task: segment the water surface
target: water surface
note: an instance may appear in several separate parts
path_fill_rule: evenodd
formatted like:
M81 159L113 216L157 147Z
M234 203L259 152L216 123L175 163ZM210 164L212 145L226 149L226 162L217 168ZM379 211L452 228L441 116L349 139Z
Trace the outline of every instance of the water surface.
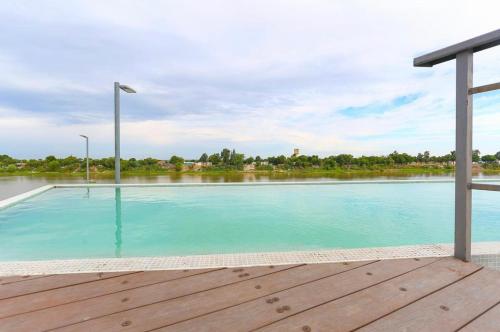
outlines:
M427 183L347 184L337 185L291 185L216 187L189 187L91 188L54 189L0 211L0 260L19 260L73 258L154 256L325 249L391 246L453 242L454 224L454 183ZM500 193L473 191L473 241L500 241Z

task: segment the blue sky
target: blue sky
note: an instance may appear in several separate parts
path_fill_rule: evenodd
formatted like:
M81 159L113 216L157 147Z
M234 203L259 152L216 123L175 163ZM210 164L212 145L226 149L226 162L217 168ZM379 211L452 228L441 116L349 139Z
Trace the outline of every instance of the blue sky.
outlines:
M305 1L14 1L3 3L0 9L0 152L22 158L42 157L46 155L83 155L83 143L78 134L90 135L92 156L100 157L113 155L113 82L117 80L138 89L137 95L122 95L122 156L127 157L148 157L167 158L174 153L193 158L228 146L249 155L289 155L296 146L305 154L387 154L394 150L415 153L426 150L440 155L454 149L454 61L431 68L412 68L412 57L499 28L500 3L496 1L438 1L429 6L429 1ZM500 152L500 93L489 93L475 99L474 145L484 153ZM497 82L500 78L500 48L476 53L474 85Z

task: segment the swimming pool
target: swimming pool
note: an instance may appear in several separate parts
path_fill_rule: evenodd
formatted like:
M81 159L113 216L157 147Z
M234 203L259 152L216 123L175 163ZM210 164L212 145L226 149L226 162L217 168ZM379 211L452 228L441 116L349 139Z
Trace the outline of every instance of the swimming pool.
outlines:
M454 226L454 184L447 182L389 182L385 183L370 183L259 185L245 184L222 186L140 186L116 188L106 187L55 188L0 210L0 261L11 261L80 258L156 256L280 251L393 246L453 242ZM500 241L500 196L496 193L475 191L473 195L473 241Z

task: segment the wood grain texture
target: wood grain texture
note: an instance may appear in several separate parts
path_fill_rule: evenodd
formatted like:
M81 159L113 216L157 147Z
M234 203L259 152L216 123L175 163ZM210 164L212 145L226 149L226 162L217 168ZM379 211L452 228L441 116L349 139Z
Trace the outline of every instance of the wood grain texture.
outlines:
M262 329L264 331L300 331L304 326L308 326L314 331L350 331L365 325L404 306L409 304L478 270L480 267L454 259L450 258L441 260L411 272L342 298L300 313L294 316L277 322Z
M51 275L32 275L34 276L29 275L25 275L23 276L10 276L4 277L0 276L0 285L4 285L8 284L13 283L30 280L34 279L47 277Z
M267 325L284 318L352 293L420 267L424 266L435 261L437 259L423 259L418 261L414 260L404 260L395 265L393 261L385 260L326 278L298 287L293 288L262 298L207 315L163 328L162 331L249 331ZM272 299L280 299L271 303Z
M500 303L495 305L495 306L484 313L459 330L461 332L500 332Z
M167 301L119 313L68 327L67 331L137 331L153 329L185 320L201 315L236 305L279 291L348 270L366 264L366 262L359 262L346 265L340 264L322 264L306 265L246 281ZM130 322L125 328L121 325Z
M59 305L92 298L152 284L169 281L198 274L202 274L215 269L200 269L198 270L154 271L133 273L105 279L101 279L85 283L24 295L2 300L0 300L0 318L42 309Z
M127 272L123 273L87 273L63 275L54 275L42 278L35 278L21 282L2 285L0 285L0 299L4 299L27 294L63 287L99 280L116 277L122 275L130 274L132 272Z
M152 330L173 331L248 331L252 330L283 331L346 331L360 329L367 331L417 330L422 331L449 331L461 328L465 331L500 331L500 272L489 270L452 258L421 258L417 259L399 259L378 261L279 266L270 266L184 271L131 272L127 274L81 274L7 279L7 284L0 286L8 295L19 294L0 301L0 312L11 316L0 318L0 331L148 331Z
M142 287L80 301L0 319L0 331L7 330L26 331L45 330L87 321L92 319L143 306L184 296L209 289L226 285L293 267L294 266L277 266L272 269L268 267L256 267L246 275L241 275L247 273L242 268L243 272L234 272L236 269L224 269L175 280ZM77 329L71 326L68 330Z
M401 309L365 327L362 331L386 331L390 329L410 331L455 331L486 311L500 301L500 274L495 271L484 269L445 288L416 302L410 306Z

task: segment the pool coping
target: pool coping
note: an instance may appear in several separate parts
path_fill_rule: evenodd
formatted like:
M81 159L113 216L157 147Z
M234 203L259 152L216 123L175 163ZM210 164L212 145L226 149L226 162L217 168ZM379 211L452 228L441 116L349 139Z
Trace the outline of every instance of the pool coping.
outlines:
M58 274L100 272L116 272L195 269L278 265L299 264L328 263L374 260L433 257L448 257L453 255L453 244L431 244L427 245L420 245L389 247L323 250L307 251L273 252L227 254L151 257L109 258L26 261L0 262L0 276ZM472 244L473 256L483 257L487 255L500 255L500 242L478 242Z
M338 185L361 184L394 184L417 183L455 183L453 179L424 180L416 179L402 179L400 180L353 180L317 181L272 181L250 182L210 182L202 183L198 182L182 183L124 183L120 184L106 183L99 184L93 183L67 184L52 184L43 186L14 196L6 199L0 200L0 210L6 208L55 188L118 188L141 187L224 187L247 186L273 186L321 185ZM500 182L500 179L480 179L474 179L474 182Z

